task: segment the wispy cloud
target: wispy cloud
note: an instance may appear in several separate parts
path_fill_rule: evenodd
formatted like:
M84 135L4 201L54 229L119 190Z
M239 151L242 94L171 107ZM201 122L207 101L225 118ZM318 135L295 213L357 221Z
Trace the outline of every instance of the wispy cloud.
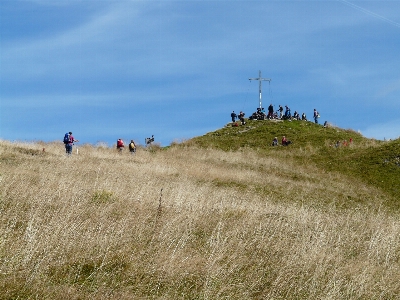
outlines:
M382 111L398 107L400 63L397 58L400 38L398 28L387 20L397 22L395 15L400 2L386 1L351 2L347 1L79 1L38 1L2 2L2 34L0 63L2 112L26 118L24 109L29 108L40 114L63 108L67 103L83 116L74 120L76 127L92 128L100 123L84 119L84 115L92 117L94 109L103 123L119 131L130 122L125 120L117 125L112 123L121 112L126 117L130 112L142 120L148 120L150 114L158 116L165 112L178 117L163 124L161 131L180 136L224 125L228 121L230 109L246 109L248 115L258 104L258 88L256 83L249 86L248 78L256 76L261 69L264 76L272 78L271 86L265 86L264 101L290 105L294 109L307 112L316 106L330 122L363 128L384 118ZM185 117L197 118L197 112L208 122L191 122ZM9 124L9 129L24 135L24 130ZM377 120L360 116L375 114ZM356 5L372 13L368 13L348 4ZM47 119L54 126L57 118ZM143 127L153 126L147 121Z
M384 22L394 26L400 28L400 23L392 20L383 16L384 15L379 14L364 8L351 2L344 0L337 0L361 12L367 15L371 16L380 20Z

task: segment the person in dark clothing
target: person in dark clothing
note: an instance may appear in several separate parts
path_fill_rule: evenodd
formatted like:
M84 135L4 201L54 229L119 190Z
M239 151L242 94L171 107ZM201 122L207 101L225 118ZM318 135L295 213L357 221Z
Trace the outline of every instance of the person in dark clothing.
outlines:
M129 150L131 154L135 154L136 150L136 146L133 140L131 140L131 142L129 144Z
M279 106L279 110L278 108L279 114L279 118L282 119L283 115L283 108L280 104Z
M286 104L285 108L286 107L284 119L291 119L291 113L290 109Z
M75 139L72 135L72 132L69 132L68 142L66 144L65 142L66 153L69 155L73 154L72 153L72 149L74 142L79 142L79 141Z
M272 104L270 104L268 108L268 118L271 119L273 118L274 108Z
M244 119L245 113L241 111L240 112L238 116L239 120L241 121L241 125L245 125L246 123Z
M232 123L233 122L235 122L237 116L235 112L233 111L231 114Z
M317 110L315 109L314 108L314 112L313 117L316 125L317 123L318 125L318 119L320 116Z

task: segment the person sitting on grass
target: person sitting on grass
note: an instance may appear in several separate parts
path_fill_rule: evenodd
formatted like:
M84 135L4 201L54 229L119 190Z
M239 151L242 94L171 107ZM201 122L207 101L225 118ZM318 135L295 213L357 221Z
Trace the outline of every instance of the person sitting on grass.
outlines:
M272 142L272 146L278 146L278 141L277 137L275 137Z
M282 144L283 146L287 146L291 144L292 142L291 141L287 140L285 136L283 136L282 139Z

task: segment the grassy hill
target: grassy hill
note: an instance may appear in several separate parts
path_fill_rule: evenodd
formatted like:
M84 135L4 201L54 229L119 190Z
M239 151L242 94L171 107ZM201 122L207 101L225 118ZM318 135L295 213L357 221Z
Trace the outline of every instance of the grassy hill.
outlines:
M312 122L294 121L248 121L245 126L233 127L229 124L224 128L193 139L191 143L207 148L211 147L228 151L235 151L249 148L257 150L261 155L272 156L280 152L279 155L286 155L288 159L293 160L300 166L312 164L318 167L321 172L336 172L348 176L362 179L367 184L373 185L380 189L383 194L389 195L385 205L396 210L400 209L400 139L389 141L381 141L368 139L353 130L346 130L332 126L325 128ZM271 147L272 139L277 136L280 141L283 135L293 142L289 147ZM335 147L336 141L340 141L340 147Z
M135 156L98 145L76 145L72 156L66 157L61 142L47 143L39 142L25 143L0 141L0 299L398 299L400 295L400 220L398 183L399 179L399 140L384 142L366 139L353 131L336 128L324 128L308 122L289 122L251 121L245 126L224 128L169 147L139 148ZM273 137L286 136L294 143L287 147L270 147ZM335 141L351 140L352 144L334 148Z

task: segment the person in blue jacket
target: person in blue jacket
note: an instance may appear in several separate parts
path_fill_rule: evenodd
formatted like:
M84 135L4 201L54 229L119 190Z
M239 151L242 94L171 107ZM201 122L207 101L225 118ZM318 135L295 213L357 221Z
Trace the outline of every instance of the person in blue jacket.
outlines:
M232 123L233 122L235 122L237 116L235 112L233 111L231 114Z

